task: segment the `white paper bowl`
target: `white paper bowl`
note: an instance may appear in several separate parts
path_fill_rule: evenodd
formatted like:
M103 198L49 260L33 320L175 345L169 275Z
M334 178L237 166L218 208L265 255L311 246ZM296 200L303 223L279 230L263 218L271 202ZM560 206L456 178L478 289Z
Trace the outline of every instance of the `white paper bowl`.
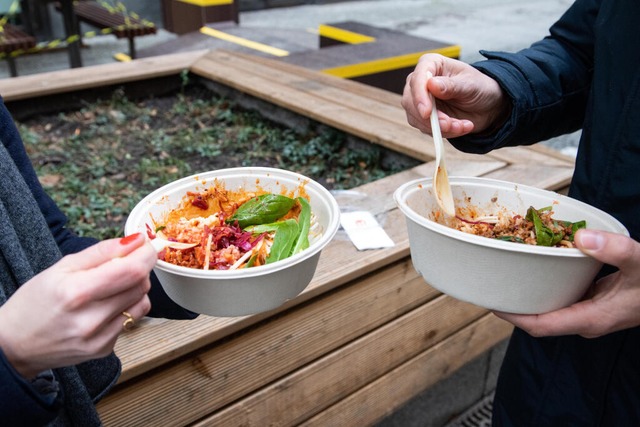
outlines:
M433 213L440 210L433 194L431 179L418 179L402 185L394 193L396 204L406 217L412 261L415 268L431 286L454 298L493 310L526 314L538 314L568 306L582 297L602 265L599 261L585 255L575 248L545 247L501 241L465 233L435 222ZM586 220L587 227L628 235L626 228L610 215L577 200L552 192L508 182L472 177L451 177L450 181L456 207L475 206L479 212L491 213L503 207L509 212L525 214L530 205L537 209L553 205L554 218L570 221Z
M321 251L334 236L339 226L339 206L329 191L313 180L296 173L273 168L253 167L243 167L213 171L184 178L166 185L151 193L135 206L125 224L125 235L139 232L146 233L145 224L151 223L150 215L157 218L179 205L187 191L200 191L211 186L217 178L229 190L245 189L252 190L258 188L280 194L283 188L296 191L304 182L304 191L308 194L312 212L315 216L322 232L321 236L311 241L308 248L293 256L271 264L234 271L202 270L178 266L159 260L154 270L166 293L178 304L194 312L222 317L247 315L274 309L303 291L313 277Z

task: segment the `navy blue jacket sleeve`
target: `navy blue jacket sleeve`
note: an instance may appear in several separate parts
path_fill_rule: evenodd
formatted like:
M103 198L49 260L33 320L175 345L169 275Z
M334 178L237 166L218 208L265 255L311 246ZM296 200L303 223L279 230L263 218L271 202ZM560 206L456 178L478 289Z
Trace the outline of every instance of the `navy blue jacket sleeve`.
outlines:
M5 358L4 354L0 348L0 414L2 425L12 426L25 425L44 425L50 422L57 416L61 403L61 392L46 394L41 392L31 383L18 374Z
M584 119L591 80L593 73L594 30L600 2L596 0L582 0L576 2L550 29L550 35L518 53L480 51L488 59L471 65L495 79L512 101L512 114L506 124L493 135L476 136L470 135L448 140L457 148L463 151L483 154L500 147L531 144L580 129Z
M0 139L7 149L28 185L63 255L74 253L78 252L96 243L96 239L78 236L67 227L67 218L41 186L13 119L3 102L0 102ZM152 309L148 315L152 317L161 317L175 319L192 319L197 315L183 308L176 304L167 296L155 275L151 273L152 287L149 295L152 305Z

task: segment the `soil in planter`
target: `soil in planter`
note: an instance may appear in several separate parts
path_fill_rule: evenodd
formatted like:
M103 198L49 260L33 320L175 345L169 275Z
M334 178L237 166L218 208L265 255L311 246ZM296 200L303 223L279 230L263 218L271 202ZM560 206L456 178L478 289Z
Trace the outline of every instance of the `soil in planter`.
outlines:
M300 133L237 106L230 100L217 96L202 86L187 86L176 94L133 101L128 99L121 91L115 91L110 99L90 104L77 111L33 117L17 123L41 183L69 218L69 225L81 235L103 238L120 236L128 214L138 201L151 191L178 178L205 171L238 166L267 166L291 170L311 177L330 189L352 188L407 168L406 164L382 161L383 150L374 144L348 144L348 137L337 130L321 126Z

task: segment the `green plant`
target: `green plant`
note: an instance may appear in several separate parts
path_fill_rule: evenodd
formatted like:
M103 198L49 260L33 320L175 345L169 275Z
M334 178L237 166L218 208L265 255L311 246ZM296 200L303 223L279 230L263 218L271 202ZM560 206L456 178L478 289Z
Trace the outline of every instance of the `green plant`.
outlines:
M313 178L329 188L351 188L398 171L401 167L386 168L381 165L381 149L374 144L357 148L347 146L347 137L336 129L324 128L304 133L273 123L256 113L239 108L232 101L215 96L203 87L187 85L188 77L185 73L183 86L177 94L134 101L127 98L123 90L116 90L109 99L86 105L78 111L35 117L18 125L26 146L42 184L68 217L70 226L80 234L102 239L121 235L128 212L148 193L169 182L188 175L215 169L242 166L267 166L293 170Z

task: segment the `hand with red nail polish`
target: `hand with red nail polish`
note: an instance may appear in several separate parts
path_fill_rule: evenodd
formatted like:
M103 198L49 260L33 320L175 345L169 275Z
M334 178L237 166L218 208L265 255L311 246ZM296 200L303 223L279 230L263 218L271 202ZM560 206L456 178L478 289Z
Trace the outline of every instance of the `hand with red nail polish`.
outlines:
M96 244L76 254L68 255L21 286L0 310L0 347L15 369L26 378L30 378L43 370L76 364L112 353L118 334L149 312L150 304L147 294L150 288L149 274L157 259L156 253L141 234L135 234L119 239L107 240ZM27 315L25 307L37 315ZM19 337L10 331L20 330Z

